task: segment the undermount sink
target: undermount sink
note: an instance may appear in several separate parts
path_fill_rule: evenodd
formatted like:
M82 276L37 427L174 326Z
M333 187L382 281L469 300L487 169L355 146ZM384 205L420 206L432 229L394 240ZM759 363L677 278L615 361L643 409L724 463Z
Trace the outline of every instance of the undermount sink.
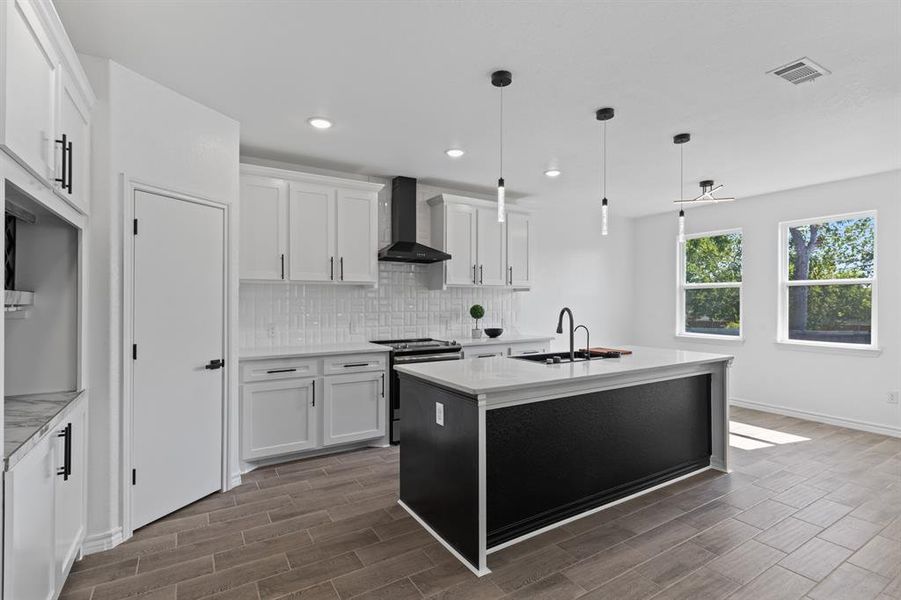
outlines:
M557 351L559 352L544 353L514 356L510 358L535 362L546 363L549 359L553 362L547 364L554 364L574 362L579 362L588 360L588 353L581 351L574 352L575 359L571 361L569 352L565 351ZM610 352L601 354L597 353L592 354L591 358L592 360L608 358L620 358L619 353Z

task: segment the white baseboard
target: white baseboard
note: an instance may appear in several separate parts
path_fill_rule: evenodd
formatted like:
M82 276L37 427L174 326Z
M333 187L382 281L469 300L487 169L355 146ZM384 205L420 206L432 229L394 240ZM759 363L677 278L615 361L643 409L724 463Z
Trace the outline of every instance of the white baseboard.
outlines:
M890 426L829 415L816 412L793 409L737 398L730 398L730 405L807 420L894 437L901 438L901 427Z
M111 549L123 542L123 531L121 527L117 526L109 531L91 535L86 537L82 545L82 553L85 555L96 553Z

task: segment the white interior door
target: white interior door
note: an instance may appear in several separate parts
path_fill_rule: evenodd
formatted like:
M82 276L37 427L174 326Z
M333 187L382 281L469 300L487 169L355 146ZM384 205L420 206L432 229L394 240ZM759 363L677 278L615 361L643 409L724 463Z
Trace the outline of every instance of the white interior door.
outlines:
M224 369L208 369L211 361L224 359L224 214L221 208L136 190L134 200L134 211L139 233L134 238L134 341L137 350L133 362L133 466L135 470L132 500L132 527L138 528L221 488Z

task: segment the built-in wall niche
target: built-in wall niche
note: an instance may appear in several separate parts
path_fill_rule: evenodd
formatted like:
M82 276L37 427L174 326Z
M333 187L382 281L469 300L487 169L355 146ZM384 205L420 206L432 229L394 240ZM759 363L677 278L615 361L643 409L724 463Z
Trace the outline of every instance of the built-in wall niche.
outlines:
M13 242L4 244L5 396L73 390L77 388L78 356L78 246L79 230L7 182L5 192L6 203L4 218L5 240Z

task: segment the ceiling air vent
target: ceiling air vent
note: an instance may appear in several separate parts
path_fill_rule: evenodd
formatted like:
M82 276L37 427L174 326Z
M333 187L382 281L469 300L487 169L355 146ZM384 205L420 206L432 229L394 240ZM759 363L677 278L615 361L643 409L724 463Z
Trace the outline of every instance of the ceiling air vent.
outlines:
M768 72L768 74L773 74L795 85L805 82L812 81L824 75L830 74L831 72L806 57L802 58L777 68Z

